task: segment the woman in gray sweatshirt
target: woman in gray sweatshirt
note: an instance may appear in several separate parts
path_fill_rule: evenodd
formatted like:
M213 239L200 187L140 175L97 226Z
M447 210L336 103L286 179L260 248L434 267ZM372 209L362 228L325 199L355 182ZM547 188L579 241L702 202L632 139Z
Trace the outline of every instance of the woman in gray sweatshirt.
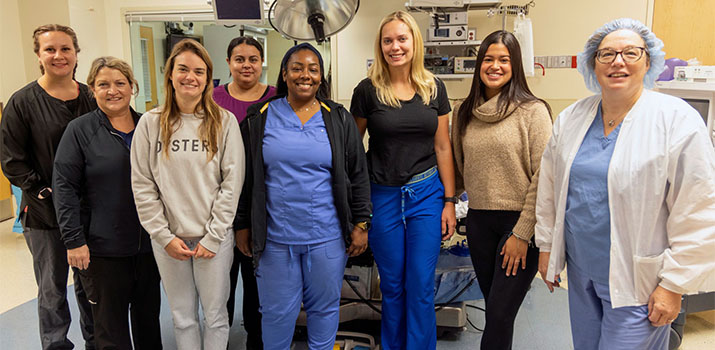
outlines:
M164 87L166 99L162 106L146 113L137 125L131 149L132 185L140 221L151 237L153 250L172 313L178 349L202 349L202 343L197 309L200 300L205 320L204 325L203 350L226 349L229 331L226 303L229 295L229 276L234 240L231 228L245 173L244 149L237 121L231 113L221 109L212 99L212 63L206 49L194 40L186 39L175 45L165 67Z

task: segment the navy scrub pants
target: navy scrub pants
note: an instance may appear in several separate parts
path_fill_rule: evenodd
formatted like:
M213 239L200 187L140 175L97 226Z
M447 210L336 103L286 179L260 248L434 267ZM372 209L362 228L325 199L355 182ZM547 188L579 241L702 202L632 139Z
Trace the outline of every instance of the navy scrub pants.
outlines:
M436 349L436 322L434 306L434 276L441 243L441 216L443 208L444 188L439 178L437 171L434 167L424 172L416 175L404 186L385 186L371 183L371 195L373 206L372 226L369 232L369 241L380 275L380 287L382 294L382 313L381 334L382 346L384 350L403 349Z

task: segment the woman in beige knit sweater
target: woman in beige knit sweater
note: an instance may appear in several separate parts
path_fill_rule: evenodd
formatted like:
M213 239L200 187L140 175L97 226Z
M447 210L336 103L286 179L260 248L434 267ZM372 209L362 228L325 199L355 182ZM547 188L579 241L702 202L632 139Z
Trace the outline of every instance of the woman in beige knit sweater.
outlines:
M479 284L484 295L486 304L486 323L480 349L511 349L514 319L538 268L538 252L533 243L535 219L535 201L540 160L552 127L549 104L532 94L527 85L522 65L521 52L517 39L507 31L496 31L485 38L478 52L477 65L469 95L461 105L455 108L452 135L454 151L458 172L469 197L469 209L467 217L467 237L471 256Z

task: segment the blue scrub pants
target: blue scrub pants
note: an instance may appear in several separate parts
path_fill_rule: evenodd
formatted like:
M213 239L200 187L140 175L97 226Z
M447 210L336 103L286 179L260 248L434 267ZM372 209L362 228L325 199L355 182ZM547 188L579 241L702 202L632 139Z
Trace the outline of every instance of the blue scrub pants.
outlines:
M283 350L290 349L297 317L302 303L306 311L307 317L308 347L312 350L332 350L339 323L339 310L343 275L347 258L343 237L327 242L303 245L288 245L267 241L256 270L256 275L262 320L262 335L264 350Z
M591 280L585 273L572 263L567 267L568 275L568 290L571 326L574 349L579 350L632 350L637 349L660 350L667 350L669 344L670 326L653 327L648 319L648 310L647 305L612 308L608 285Z
M443 205L444 188L434 167L426 172L416 175L404 186L386 186L371 184L371 196L373 207L372 227L369 232L369 241L380 275L380 287L382 294L382 311L381 334L382 346L383 350L406 349L436 349L436 322L434 306L434 276L441 243L441 217Z

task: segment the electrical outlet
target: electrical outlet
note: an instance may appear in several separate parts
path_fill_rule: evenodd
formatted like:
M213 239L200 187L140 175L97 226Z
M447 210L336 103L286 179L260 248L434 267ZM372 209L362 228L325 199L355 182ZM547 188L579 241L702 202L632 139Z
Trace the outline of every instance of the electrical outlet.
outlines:
M558 67L561 68L570 68L571 64L571 56L558 56Z

